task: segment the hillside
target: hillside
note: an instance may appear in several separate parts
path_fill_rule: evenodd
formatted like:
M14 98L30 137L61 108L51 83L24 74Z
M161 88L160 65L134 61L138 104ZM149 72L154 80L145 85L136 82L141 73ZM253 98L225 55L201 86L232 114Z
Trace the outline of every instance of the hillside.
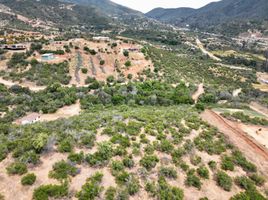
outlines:
M139 12L126 7L115 3L109 0L62 0L60 1L65 2L72 3L84 6L92 6L100 10L103 14L115 16L130 15L143 15L143 14Z
M147 16L158 20L176 25L181 26L188 24L193 28L202 28L218 30L223 26L218 25L227 25L224 23L228 23L228 25L235 29L235 26L244 31L248 28L262 28L260 23L268 19L268 1L264 0L254 1L256 0L223 0L219 2L214 2L207 5L199 9L182 8L172 9L164 9L160 8L152 10L146 14ZM250 24L247 23L250 21ZM233 27L232 24L235 24Z
M12 16L17 15L17 19L28 23L32 20L37 20L42 23L48 26L65 27L67 26L82 25L101 27L109 25L110 21L107 17L102 14L95 8L91 6L84 6L61 2L56 0L43 0L39 1L29 0L0 0L0 4L5 7L5 11L1 11Z

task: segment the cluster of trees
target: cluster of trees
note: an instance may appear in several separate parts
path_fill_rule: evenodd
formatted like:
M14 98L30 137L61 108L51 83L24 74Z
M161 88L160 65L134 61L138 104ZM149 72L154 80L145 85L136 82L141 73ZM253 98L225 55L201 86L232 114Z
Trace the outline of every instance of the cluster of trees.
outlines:
M127 85L121 85L109 86L105 86L101 89L101 84L97 84L99 88L93 88L97 89L94 94L86 95L81 99L81 103L82 107L86 109L95 104L105 104L103 105L111 104L115 105L126 104L151 105L162 105L185 104L192 104L194 103L191 97L190 90L184 83L180 84L175 88L170 85L156 81L146 81L144 82L140 82L130 83ZM95 80L89 87L96 86Z

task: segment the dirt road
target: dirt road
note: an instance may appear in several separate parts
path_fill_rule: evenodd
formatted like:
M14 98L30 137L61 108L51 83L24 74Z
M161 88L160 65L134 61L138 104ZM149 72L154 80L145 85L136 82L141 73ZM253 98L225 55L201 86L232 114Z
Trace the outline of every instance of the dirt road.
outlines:
M196 43L198 47L203 53L207 55L212 59L217 61L221 61L221 59L217 57L205 49L203 45L199 39L197 37L196 42Z
M250 106L251 109L267 117L268 119L268 108L261 105L256 102L251 102L249 106Z
M192 96L192 98L195 102L196 104L199 98L204 92L204 84L202 83L198 85L198 89L197 90Z
M222 117L214 112L210 110L206 110L201 114L201 118L205 121L206 121L210 124L218 128L220 132L222 132L229 140L232 143L242 152L243 152L246 157L257 166L259 170L264 174L262 175L268 175L268 150L257 142L254 138L252 138L243 131L232 122Z
M15 85L19 85L23 87L28 87L30 90L35 92L43 90L47 87L43 86L37 86L33 83L27 82L22 83L14 82L10 80L6 80L1 77L0 78L0 83L5 85L5 86L9 88L10 87L14 86Z

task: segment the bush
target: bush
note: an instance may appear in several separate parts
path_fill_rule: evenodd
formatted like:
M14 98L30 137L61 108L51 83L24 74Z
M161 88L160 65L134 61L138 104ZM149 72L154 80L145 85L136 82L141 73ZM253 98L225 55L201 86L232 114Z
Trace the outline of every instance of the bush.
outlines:
M127 57L129 56L129 52L126 50L124 50L123 53L124 56Z
M198 168L197 171L198 175L203 178L208 179L209 179L209 173L208 169L204 166L202 166Z
M127 190L129 194L129 195L133 195L137 193L139 191L140 187L139 180L132 175L132 177L131 175L128 181L126 184Z
M195 174L194 176L194 170L190 170L187 174L187 177L185 183L187 186L192 186L198 188L200 191L202 184L200 180L199 177L198 178Z
M72 162L79 164L81 164L83 162L84 158L84 154L82 151L79 153L70 153L68 157L68 159Z
M83 74L87 74L88 70L87 68L81 68L81 70Z
M250 179L245 176L239 176L241 177L236 177L235 180L235 184L242 188L243 189L247 190L256 189L254 182Z
M111 83L115 81L115 80L114 76L110 75L111 76L108 76L106 80L107 80L108 83Z
M111 165L112 173L113 175L117 175L116 174L124 169L124 166L122 162L120 161L112 161Z
M130 177L130 174L129 173L125 171L121 171L121 172L117 174L116 178L116 182L120 185L125 185L128 181Z
M78 171L77 168L66 162L62 160L63 161L56 162L53 166L53 170L49 172L49 177L60 180L65 179L67 179L70 174L70 176L74 176L76 175Z
M190 161L193 165L197 166L196 165L200 164L202 160L200 156L196 156L196 155L192 157L191 157Z
M209 163L208 164L211 170L215 170L217 167L217 163L214 161L209 161Z
M175 169L170 167L161 167L161 169L159 171L159 176L163 176L167 178L171 178L176 179L177 177L177 173Z
M238 165L242 167L243 169L244 170L248 172L256 172L257 170L256 166L252 163L246 160L246 159L242 154L240 151L234 151L232 154L234 162Z
M263 186L265 182L265 178L255 173L249 176L249 178L253 181L254 181L257 186Z
M36 179L36 175L32 173L25 175L21 180L21 184L24 185L33 185L35 183Z
M232 159L233 158L226 155L222 157L221 160L221 168L224 170L228 170L233 171L234 169L234 164Z
M27 171L27 167L26 164L18 162L17 162L10 164L6 169L8 174L11 175L15 175L15 174L19 175L23 175L23 174L27 173L28 169Z
M87 200L92 199L92 200L99 196L99 195L103 189L102 185L101 187L100 184L101 183L103 176L103 174L99 172L96 172L94 175L87 179L87 182L82 186L82 190L77 193L76 196L79 200Z
M231 200L267 200L267 198L266 198L256 190L247 190L246 192L242 192L238 194L237 194L230 199Z
M59 152L63 153L66 152L71 152L73 148L72 142L68 139L65 139L63 140L59 143L58 148Z
M221 171L220 171L216 174L216 178L217 184L225 190L228 191L230 191L232 187L232 181L231 177L226 174L225 172Z
M105 195L105 200L115 200L116 194L116 189L114 187L110 187L106 190Z
M158 157L154 155L145 155L140 161L140 165L144 167L148 170L150 170L154 168L159 161Z
M100 65L104 65L105 63L105 61L104 60L100 60Z
M125 157L123 160L123 164L124 166L129 168L133 168L135 164L133 159L130 157Z
M33 196L33 200L49 200L49 197L59 198L62 197L67 196L68 192L68 186L66 183L62 185L43 185L34 190Z
M182 190L179 188L170 186L166 181L164 178L160 177L158 183L159 187L158 185L157 193L156 193L158 198L156 199L165 200L182 200L184 199L184 195L183 190Z
M131 62L132 61L126 61L125 64L126 67L130 67L132 65Z

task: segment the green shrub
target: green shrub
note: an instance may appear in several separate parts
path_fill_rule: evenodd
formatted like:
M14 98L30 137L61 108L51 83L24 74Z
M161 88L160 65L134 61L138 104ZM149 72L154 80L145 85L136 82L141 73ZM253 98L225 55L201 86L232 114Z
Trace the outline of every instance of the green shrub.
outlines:
M35 183L36 179L36 175L33 173L32 173L25 175L21 180L21 184L24 185L33 185Z
M126 67L130 67L132 65L131 61L126 61L125 64Z
M79 164L81 164L83 162L84 158L84 153L82 151L79 153L73 153L73 152L69 154L68 159L72 162Z
M88 70L87 68L81 68L81 70L83 74L87 74Z
M208 179L209 179L209 170L204 166L200 166L197 170L198 175L203 178Z
M59 144L58 147L59 152L63 153L66 152L71 152L73 148L73 145L71 141L69 140L71 139L66 139L62 140Z
M241 192L241 193L234 195L236 196L231 197L230 200L267 200L267 198L266 198L256 190L248 190L244 192Z
M124 166L129 168L133 168L135 164L133 159L130 157L125 157L123 160L123 164Z
M234 165L232 157L230 157L226 155L224 155L221 159L221 169L226 170L228 170L233 171L234 169Z
M263 186L265 182L265 178L255 173L253 174L252 174L248 177L253 181L254 181L257 186Z
M145 155L140 161L140 165L147 169L148 170L150 170L154 168L159 161L158 157L154 155Z
M68 187L67 183L62 184L64 185L43 185L34 190L33 195L33 200L49 200L49 196L50 197L58 198L63 197L68 195Z
M104 164L108 163L108 162L113 155L113 150L110 142L103 142L98 144L97 152L93 153L95 154L90 154L86 155L86 156L85 160L92 166L100 165L104 165Z
M225 190L228 191L230 191L232 187L232 178L225 173L226 172L220 171L218 173L217 171L216 178L217 184Z
M105 60L100 60L100 65L104 65L105 64Z
M105 195L105 200L115 200L116 196L116 189L114 187L110 187L106 190Z
M161 167L159 171L159 176L163 176L167 178L171 178L176 179L177 177L177 173L175 169L170 167Z
M165 139L164 139L162 140L161 141L159 147L159 151L167 153L170 153L174 148L171 142Z
M4 195L0 194L0 200L5 200L5 199Z
M204 198L200 198L199 200L210 200L206 197L202 197Z
M193 156L192 156L190 160L192 164L196 166L196 165L200 164L202 160L200 156L195 156L197 155Z
M125 171L121 171L121 172L117 174L116 179L116 181L119 185L123 185L127 183L130 177L130 174L129 173Z
M51 170L49 173L49 177L52 178L60 180L67 179L69 175L70 176L76 176L78 171L77 168L66 162L62 160L63 161L56 162L53 166L52 172Z
M234 151L232 154L234 162L238 165L242 167L243 169L244 170L248 172L256 172L257 170L256 166L252 163L248 161L247 160L242 154L240 151Z
M93 200L98 197L103 189L102 185L101 187L100 184L101 183L103 176L103 174L99 172L97 172L89 178L88 177L87 181L82 187L81 191L79 191L76 195L76 197L80 200Z
M165 179L160 177L159 181L158 182L159 187L158 185L157 197L159 197L156 199L165 200L183 200L184 198L184 191L179 188L170 186L166 181Z
M110 75L111 76L108 76L106 80L107 80L108 83L113 83L115 80L114 76Z
M247 190L256 189L255 184L253 181L245 176L239 176L241 177L236 177L235 180L235 184L242 188L243 189Z
M18 162L15 162L11 164L6 168L8 174L11 175L16 175L14 174L22 175L26 173L27 173L28 169L27 171L27 167L26 164Z
M120 161L112 161L111 165L112 173L113 175L117 175L116 174L124 169L124 166L122 162Z
M123 53L124 56L127 57L129 56L129 52L126 50L124 50Z
M208 164L211 170L215 170L217 167L217 163L214 161L209 161L209 163Z
M192 186L198 188L200 191L202 184L200 180L199 177L198 178L195 174L194 176L194 170L190 170L187 174L187 177L185 183L187 186Z
M129 177L129 179L126 184L127 190L129 194L129 195L133 195L137 193L139 191L140 187L139 180L132 175Z

